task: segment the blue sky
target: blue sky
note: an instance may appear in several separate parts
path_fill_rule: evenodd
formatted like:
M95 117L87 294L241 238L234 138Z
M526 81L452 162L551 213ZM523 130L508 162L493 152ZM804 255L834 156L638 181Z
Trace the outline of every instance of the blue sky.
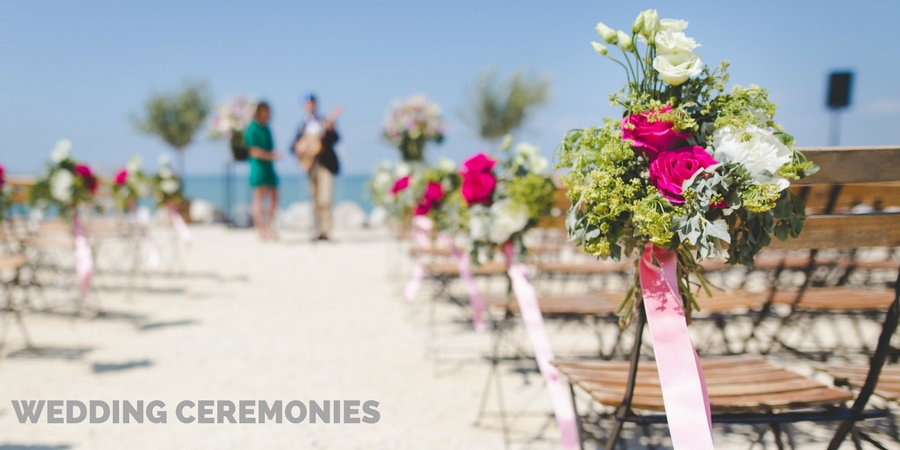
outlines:
M446 155L456 160L487 147L457 116L466 101L466 90L481 70L495 67L505 74L521 68L554 76L553 101L526 124L516 137L539 145L549 157L566 130L595 124L618 113L606 103L608 94L622 86L625 77L618 66L594 54L589 43L599 39L593 28L598 21L626 30L639 10L657 7L661 16L689 20L688 34L703 46L697 51L710 66L729 58L733 83L768 86L780 108L777 118L803 147L827 143L828 114L824 107L826 76L833 69L855 70L854 105L844 116L842 144L852 145L900 144L900 53L896 48L896 19L900 14L900 2L775 1L710 2L507 1L205 1L60 1L7 0L0 4L0 161L12 173L35 173L42 168L57 138L71 138L75 156L110 174L132 154L141 154L152 168L158 154L169 151L160 140L136 132L128 119L152 91L175 89L186 79L207 79L217 100L241 93L268 100L274 106L273 131L278 148L285 150L301 116L298 95L309 88L318 93L324 110L342 102L348 110L338 123L344 139L339 150L346 173L368 173L376 162L397 155L379 136L382 117L391 100L421 92L443 105L450 126L444 145L430 147L431 156ZM202 133L188 149L188 174L221 173L228 149L220 142L210 142ZM299 173L293 159L278 163L281 174Z

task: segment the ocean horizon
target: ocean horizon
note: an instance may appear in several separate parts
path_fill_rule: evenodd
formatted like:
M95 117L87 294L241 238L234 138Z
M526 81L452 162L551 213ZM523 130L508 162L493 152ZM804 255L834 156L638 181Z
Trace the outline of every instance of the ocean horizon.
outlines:
M210 202L218 209L225 211L227 200L227 180L225 175L187 175L184 181L185 195L192 200L204 200ZM348 174L335 177L334 205L348 201L356 203L367 213L372 210L372 199L365 187L370 175ZM286 209L291 203L312 201L307 176L302 174L279 175L279 209ZM246 174L236 174L231 177L231 212L251 204L251 192L248 179Z

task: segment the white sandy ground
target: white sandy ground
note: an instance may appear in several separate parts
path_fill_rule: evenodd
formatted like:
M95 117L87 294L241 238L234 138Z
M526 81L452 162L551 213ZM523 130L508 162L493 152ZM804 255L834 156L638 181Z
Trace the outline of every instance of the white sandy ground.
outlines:
M20 332L14 328L0 358L0 450L127 449L504 449L504 438L494 417L474 426L489 366L485 359L491 344L490 334L474 334L464 322L465 312L453 305L438 305L437 339L429 345L427 299L432 287L425 285L418 301L411 305L400 300L399 291L410 264L401 249L382 231L358 231L338 233L336 242L314 245L301 233L285 234L279 243L260 243L251 232L212 227L193 227L194 245L187 253L185 277L142 277L133 296L107 288L124 285L126 279L110 275L98 276L99 295L107 315L99 318L76 318L63 314L33 313L27 316L28 329L41 352L23 352ZM377 400L381 420L375 424L206 424L181 424L175 417L175 405L182 400L220 400L276 401ZM166 404L168 424L45 424L19 424L10 400L163 400ZM511 448L556 448L556 429L543 413L550 409L538 375L517 372L508 364L503 371L504 397L510 410L533 410L542 413L514 420ZM550 326L558 341L591 340L591 334ZM749 448L746 439L717 433L718 448ZM72 293L48 290L49 303L62 306ZM823 442L798 446L805 449L825 448ZM497 283L482 287L497 290Z

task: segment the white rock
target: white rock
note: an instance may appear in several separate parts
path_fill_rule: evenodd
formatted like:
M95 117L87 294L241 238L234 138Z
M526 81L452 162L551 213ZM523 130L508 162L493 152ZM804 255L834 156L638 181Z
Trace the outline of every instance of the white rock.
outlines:
M213 222L215 215L215 207L211 202L200 199L191 201L189 215L192 222L197 223L211 224Z

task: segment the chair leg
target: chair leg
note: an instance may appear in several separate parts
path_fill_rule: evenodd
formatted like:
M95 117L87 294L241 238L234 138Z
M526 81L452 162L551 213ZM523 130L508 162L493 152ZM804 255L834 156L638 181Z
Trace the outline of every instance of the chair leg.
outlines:
M584 436L583 421L581 417L578 412L574 387L570 382L569 384L569 388L574 414L575 412L576 425L578 434L579 442L579 449L584 450Z
M779 450L784 450L784 445L782 441L781 434L781 430L780 425L776 423L771 423L770 427L773 433L776 447Z

